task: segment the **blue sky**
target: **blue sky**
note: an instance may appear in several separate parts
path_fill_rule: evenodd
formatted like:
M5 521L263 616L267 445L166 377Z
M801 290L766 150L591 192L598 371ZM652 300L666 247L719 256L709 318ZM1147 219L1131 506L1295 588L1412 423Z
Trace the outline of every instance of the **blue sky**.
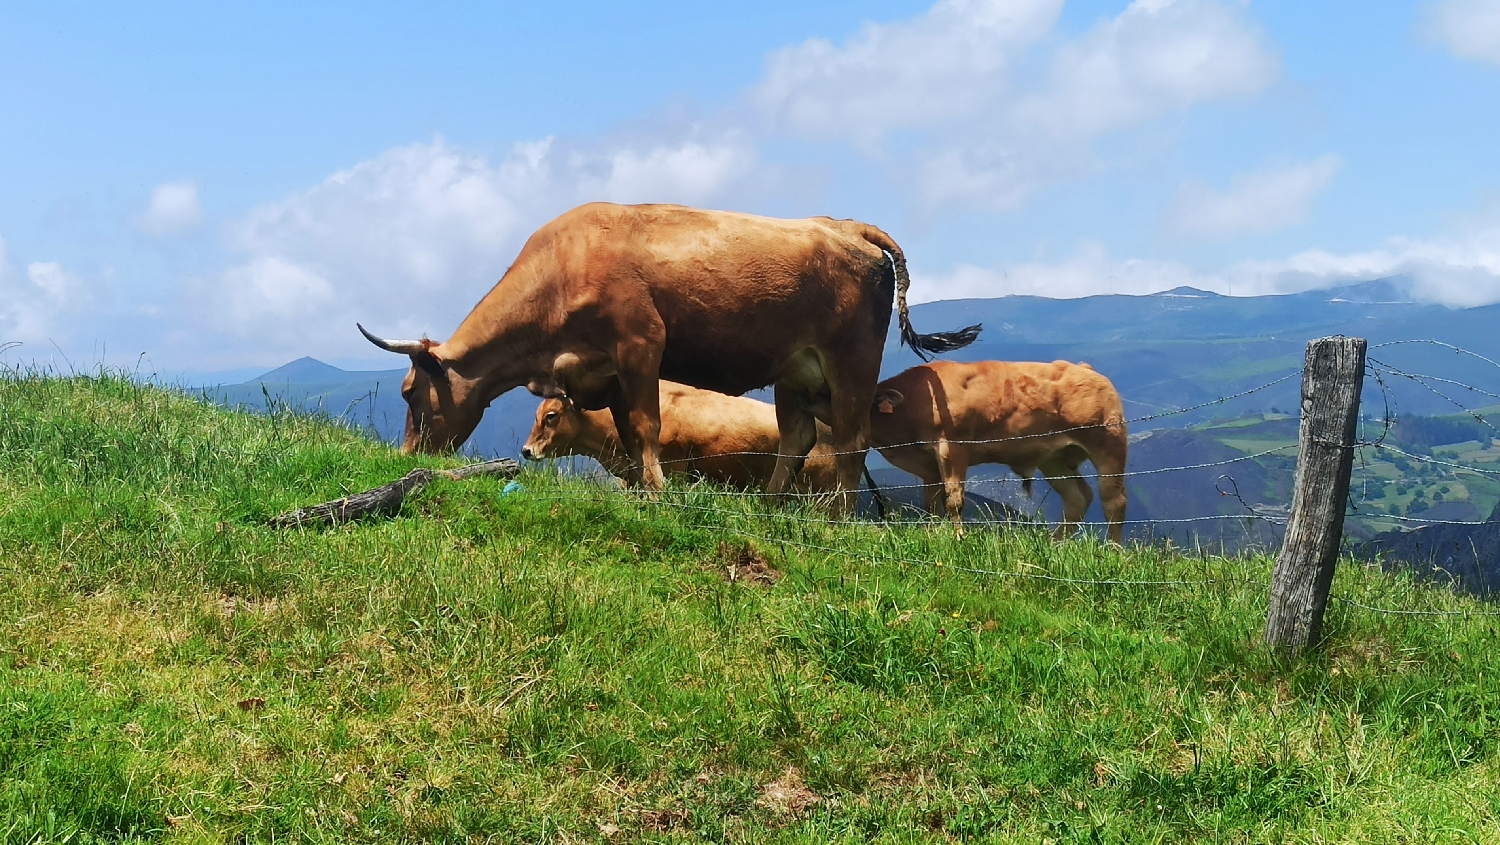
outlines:
M1026 294L1146 293L1185 284L1239 294L1292 291L1406 272L1423 298L1463 306L1500 298L1500 0L1349 2L947 0L943 2L763 3L716 9L706 3L394 4L0 4L0 339L25 343L15 355L130 364L140 355L162 372L274 365L306 353L344 364L386 364L351 328L356 318L386 334L444 336L501 274L528 233L557 213L584 200L669 201L787 216L820 214L865 219L893 233L910 257L917 299Z

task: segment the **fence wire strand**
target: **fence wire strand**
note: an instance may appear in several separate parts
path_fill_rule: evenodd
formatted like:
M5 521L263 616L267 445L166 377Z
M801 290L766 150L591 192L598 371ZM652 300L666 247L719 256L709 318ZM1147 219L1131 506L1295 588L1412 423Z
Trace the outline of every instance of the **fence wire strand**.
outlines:
M807 551L884 563L929 567L1001 579L1023 579L1078 586L1176 588L1249 583L1245 578L1157 579L1084 578L1023 569L1012 570L960 565L896 554L855 551L808 541L806 526L859 527L888 530L894 525L935 525L947 522L938 514L922 519L841 519L791 512L748 513L677 499L677 491L666 491L648 501L657 506L718 517L723 523L716 527L748 540ZM1500 477L1500 469L1492 470L1412 452L1387 442L1393 426L1400 422L1384 375L1410 380L1500 434L1500 427L1434 385L1445 385L1500 400L1500 393L1444 376L1411 371L1368 356L1367 371L1380 386L1384 412L1379 436L1342 447L1357 450L1363 468L1365 449L1386 450L1417 462L1487 477ZM1126 426L1190 413L1248 396L1302 376L1300 368L1254 387L1194 405L1149 413L1114 423L1102 423L993 438L946 441L954 445L986 445L1054 436L1083 430ZM1137 526L1178 525L1258 520L1277 526L1286 524L1286 515L1245 500L1232 476L1221 475L1215 484L1220 495L1235 497L1246 513L1123 520L1120 524ZM1273 456L1298 447L1293 443L1219 460L1114 473L1050 476L1049 481L1106 477L1128 478L1223 467ZM1458 618L1500 616L1500 610L1431 610L1379 607L1346 596L1332 595L1336 602L1367 612L1405 617ZM1031 514L1002 504L1011 513L963 521L964 528L1048 527L1039 503ZM1352 518L1417 525L1416 530L1435 525L1480 526L1491 524L1489 520L1438 519L1382 513L1362 513L1351 497ZM1500 368L1500 361L1437 339L1411 339L1373 344L1370 350L1422 344L1450 350ZM708 456L693 456L660 461L663 466L712 458L779 457L776 452L742 451ZM696 488L684 492L691 496L765 499L773 494ZM786 529L781 536L746 529L737 521L756 518L773 528L778 525ZM782 500L815 500L829 497L827 492L789 491L775 496ZM968 490L986 484L1014 484L1017 479L989 478L966 481ZM880 491L929 490L933 484L881 485ZM1108 521L1083 521L1069 524L1078 529L1109 527ZM889 449L934 445L937 441L915 441L883 447ZM821 452L814 457L830 458L855 452ZM895 512L911 514L917 509L902 505ZM792 536L795 525L801 525L802 540ZM574 497L554 496L555 501Z

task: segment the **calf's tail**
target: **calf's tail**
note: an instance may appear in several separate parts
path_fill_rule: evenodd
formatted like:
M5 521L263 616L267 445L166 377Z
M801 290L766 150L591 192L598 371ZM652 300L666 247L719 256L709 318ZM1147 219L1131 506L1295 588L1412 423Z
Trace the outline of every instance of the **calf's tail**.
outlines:
M892 262L896 288L897 317L899 321L901 342L913 350L923 361L930 360L930 354L939 354L963 348L974 342L982 328L980 323L954 331L920 334L915 331L910 322L907 297L910 281L904 254L900 248L888 234L877 228L866 224L861 235L870 243L888 253Z

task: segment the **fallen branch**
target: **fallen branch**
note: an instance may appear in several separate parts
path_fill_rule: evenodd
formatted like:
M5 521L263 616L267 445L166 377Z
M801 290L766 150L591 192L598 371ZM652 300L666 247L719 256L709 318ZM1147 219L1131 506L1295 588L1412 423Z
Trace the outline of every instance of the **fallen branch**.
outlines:
M414 469L398 480L348 497L286 512L271 519L268 524L277 528L326 525L335 526L374 514L389 516L394 515L407 495L424 487L439 477L460 480L476 476L492 476L513 477L520 472L520 465L515 461L505 457L448 470Z

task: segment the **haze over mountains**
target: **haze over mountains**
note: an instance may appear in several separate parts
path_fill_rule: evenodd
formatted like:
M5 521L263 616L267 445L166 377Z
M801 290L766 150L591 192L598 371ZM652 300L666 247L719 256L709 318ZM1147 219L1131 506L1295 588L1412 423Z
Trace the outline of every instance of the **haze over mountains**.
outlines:
M1133 442L1130 473L1188 466L1198 468L1149 473L1129 479L1131 520L1166 520L1281 512L1289 501L1292 451L1236 461L1262 446L1294 442L1298 407L1304 347L1308 339L1334 334L1363 336L1371 341L1370 359L1400 370L1451 379L1440 392L1387 372L1381 382L1366 379L1365 427L1379 425L1389 406L1393 415L1444 415L1493 403L1496 397L1458 387L1463 383L1500 396L1500 369L1490 361L1429 344L1379 345L1398 340L1435 339L1500 361L1500 305L1456 309L1413 301L1409 280L1399 277L1283 296L1230 297L1185 287L1146 296L1110 295L1065 300L1025 296L935 302L913 307L913 323L922 331L946 330L978 322L985 327L977 343L948 357L959 360L1085 360L1113 381L1125 400ZM348 371L305 357L242 383L203 388L216 402L264 408L268 400L328 412L393 440L401 437L406 409L398 391L408 368L405 360L393 355L390 370ZM516 455L531 426L537 400L522 388L497 398L465 449L476 456ZM1236 547L1279 542L1279 527L1270 522L1224 519L1210 522L1131 525L1130 535ZM973 494L1025 510L1038 506L1022 498L1018 482L1006 467L976 467L971 474ZM1497 491L1471 484L1473 501L1442 504L1448 510L1488 514ZM918 363L912 352L898 346L894 329L888 339L884 369L887 376ZM881 484L905 489L916 480L886 465L872 451L871 467ZM1056 519L1056 497L1039 496L1042 513ZM1353 537L1371 537L1375 529L1351 521ZM1207 403L1205 407L1180 415L1168 412ZM1270 388L1245 392L1286 376ZM1102 519L1096 503L1089 518Z
M958 360L1085 360L1113 380L1126 402L1128 416L1135 418L1199 404L1243 391L1300 369L1306 340L1332 334L1360 335L1371 340L1373 357L1408 371L1429 373L1500 392L1500 370L1480 359L1429 346L1373 347L1391 340L1433 338L1500 359L1500 305L1456 309L1411 301L1409 280L1397 277L1326 290L1279 296L1229 297L1185 287L1146 296L1108 295L1065 300L1020 296L935 302L912 307L913 321L921 331L943 330L978 322L985 326L977 343L948 357ZM267 395L295 405L313 407L374 427L383 437L398 437L406 411L398 390L408 364L394 355L390 370L346 371L310 358L299 359L237 385L212 385L211 393L223 402L264 407ZM479 455L515 454L530 427L536 400L520 388L497 399L467 448ZM1137 422L1131 430L1177 426L1256 412L1296 411L1300 386L1295 377L1270 388L1191 413ZM1398 395L1400 411L1425 414L1453 413L1456 406L1430 391L1405 389ZM886 376L918 363L911 351L898 346L894 328L888 339L884 369Z

